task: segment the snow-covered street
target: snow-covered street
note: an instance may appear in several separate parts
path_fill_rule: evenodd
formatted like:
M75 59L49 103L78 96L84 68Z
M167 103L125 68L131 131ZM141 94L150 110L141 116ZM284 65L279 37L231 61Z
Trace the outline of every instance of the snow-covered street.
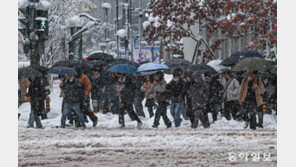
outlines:
M19 129L19 166L50 166L54 167L69 166L158 166L237 166L266 166L270 167L276 165L277 148L276 144L277 132L272 130L259 130L255 131L249 130L205 130L201 128L196 130L179 128L165 129L147 129L137 130L134 128L128 128L124 130L113 128L92 128L84 130L70 129L61 129L47 128L44 130L20 128ZM245 157L238 159L239 154L250 154L246 163ZM230 153L236 154L236 161L230 161ZM253 153L260 154L261 158L255 162ZM270 154L270 159L263 159L263 153Z
M26 128L30 110L30 103L25 103L20 106L19 111L22 114L19 120L18 139L19 166L93 166L190 166L269 166L276 166L277 162L277 133L276 120L274 115L264 115L264 129L259 128L255 131L247 129L243 129L244 122L228 121L224 118L218 117L218 121L211 125L211 129L204 129L201 125L196 129L190 129L190 121L183 121L180 128L173 128L167 129L161 119L159 129L152 129L153 119L140 117L144 124L141 130L136 129L136 122L132 122L127 115L125 117L127 129L119 129L118 119L117 115L98 113L98 126L93 129L91 121L87 124L87 129L83 130L72 127L64 129L58 129L54 126L60 126L61 114L61 106L62 98L59 97L60 88L58 87L59 81L55 81L51 93L51 110L48 115L49 119L42 120L43 130L38 129ZM253 161L254 153L260 154L261 158L255 162ZM270 159L263 159L263 153L270 155ZM165 77L167 81L172 77L167 74ZM236 161L231 161L232 156L236 157ZM171 121L173 117L168 113L168 115ZM149 114L145 107L145 115ZM211 114L209 114L210 122L212 122ZM244 158L247 153L249 158ZM229 153L234 153L231 157Z

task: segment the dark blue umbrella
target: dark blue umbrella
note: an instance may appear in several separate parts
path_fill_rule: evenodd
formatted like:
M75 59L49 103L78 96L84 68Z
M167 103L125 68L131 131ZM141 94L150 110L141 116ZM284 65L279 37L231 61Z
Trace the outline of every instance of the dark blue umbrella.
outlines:
M139 64L130 60L126 59L117 59L117 60L107 65L109 66L106 68L109 68L114 65L117 64L127 64L132 66L136 68L140 67L139 66Z
M58 67L54 67L49 70L49 73L55 74L59 74L63 75L67 74L72 75L76 74L76 72L73 68L62 66L56 66Z
M137 69L137 68L134 67L130 65L126 64L116 64L112 66L106 71L115 73L128 74L135 74L135 73Z
M242 50L244 51L239 51L235 52L229 57L222 61L219 65L230 67L232 67L238 63L240 61L247 58L252 57L264 58L259 52L252 50Z
M242 51L233 52L235 53L231 54L230 58L231 57L236 57L240 59L244 59L250 57L255 57L264 58L258 51L254 50L244 50Z
M101 66L105 65L109 64L108 63L102 60L95 60L91 61L86 61L85 63L87 67L92 68Z
M142 64L144 65L139 66L136 73L147 71L163 70L168 69L170 68L168 66L164 64L148 63L146 64Z

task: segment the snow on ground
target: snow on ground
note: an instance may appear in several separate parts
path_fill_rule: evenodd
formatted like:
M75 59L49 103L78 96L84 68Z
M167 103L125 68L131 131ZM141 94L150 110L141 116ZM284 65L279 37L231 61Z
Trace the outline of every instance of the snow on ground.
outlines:
M19 107L19 113L22 114L19 120L19 127L18 131L19 137L19 166L108 166L215 166L276 166L277 146L277 135L276 118L272 115L264 115L264 129L258 129L255 131L243 128L244 122L228 121L224 118L219 117L219 120L212 124L210 129L204 129L201 125L196 129L191 129L189 121L183 120L181 127L167 129L161 118L159 129L152 129L153 118L141 118L144 124L141 130L135 129L137 122L131 122L130 118L126 115L126 129L119 129L118 120L118 115L98 113L98 126L93 129L91 121L87 124L87 129L82 130L71 127L64 129L56 129L55 126L60 126L62 98L59 97L60 90L58 86L60 81L56 80L54 82L50 97L51 99L51 110L48 114L49 119L41 121L45 129L41 130L26 127L29 116L30 104L26 102ZM250 155L248 161L242 159L232 162L228 159L230 152L236 153L237 158L240 153L271 153L271 159L267 162L260 160L254 163ZM173 77L170 75L165 75L165 78L168 82ZM171 121L173 121L168 108L168 115ZM212 117L209 113L210 122L212 123ZM145 115L149 115L145 107Z

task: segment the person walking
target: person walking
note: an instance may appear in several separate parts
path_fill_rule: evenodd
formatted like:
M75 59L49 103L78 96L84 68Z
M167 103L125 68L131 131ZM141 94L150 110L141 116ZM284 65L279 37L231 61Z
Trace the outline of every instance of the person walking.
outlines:
M166 81L164 80L164 76L163 72L159 71L154 74L155 80L154 79L153 84L148 90L145 95L150 99L154 99L157 101L158 105L158 106L155 113L154 123L152 126L153 128L157 128L159 125L160 118L162 117L164 122L168 129L169 128L173 125L172 124L167 115L167 106L166 87Z
M199 123L199 119L201 121L204 128L209 128L210 126L210 125L205 118L204 113L205 115L204 109L205 111L206 104L208 100L208 88L207 86L202 79L202 75L199 72L195 71L192 75L193 83L190 87L188 91L188 95L192 102L192 110L194 117L192 128L197 128Z
M136 112L138 115L139 116L145 117L145 114L143 110L143 106L142 103L145 97L145 94L142 90L141 92L141 87L144 83L144 79L145 80L143 76L135 76L135 84L136 86L135 91L135 95L134 104Z
M144 83L141 87L141 91L144 92L145 92L146 98L145 107L149 108L148 109L149 115L151 119L154 115L153 111L153 107L157 104L155 104L155 99L153 98L149 98L148 94L147 96L147 91L152 87L154 80L154 79L153 75L148 75L150 76L146 76L146 79Z
M258 71L249 71L249 76L244 78L242 81L241 86L240 86L237 98L238 98L239 105L244 107L246 111L244 114L243 118L245 121L245 127L243 128L247 128L250 124L250 129L251 129L255 130L257 125L256 118L256 113L261 105L263 105L263 100L262 96L265 92L265 88L261 79L260 79L256 76L257 72ZM262 128L263 126L263 115L262 111L258 113L259 121L259 126L260 124Z
M117 74L118 78L118 82L116 84L116 88L115 88L117 92L117 96L119 100L119 123L121 126L119 127L123 128L125 127L124 114L126 111L130 117L132 121L136 120L138 122L137 126L138 130L143 124L136 113L135 112L133 108L134 92L136 85L135 87L135 83L133 83L132 78L123 74Z
M43 102L45 91L45 85L41 77L38 77L34 78L29 78L30 83L28 92L28 96L30 96L30 100L31 108L30 116L28 122L28 128L34 127L34 122L36 123L36 127L38 128L42 128L42 124L40 118L42 112L44 108L44 100Z
M240 85L238 81L234 78L233 79L232 73L230 70L226 70L224 73L224 77L222 77L220 78L220 82L222 85L224 89L223 92L224 111L224 115L227 120L229 120L231 119L231 115L234 120L237 119L238 109L238 103L237 96L239 91Z
M82 99L83 101L84 96L83 91L84 93L83 84L73 75L67 75L66 73L65 78L65 79L62 83L61 81L60 88L63 90L64 94L64 99L63 97L64 107L62 112L61 123L61 128L65 128L66 124L65 125L66 119L66 118L68 115L72 110L75 112L79 119L79 124L83 129L86 128L85 122L83 114L81 110L80 103Z
M212 114L213 122L217 121L217 117L218 113L221 109L222 108L221 103L222 103L222 99L220 96L221 93L220 93L223 89L223 87L217 79L217 78L212 76L212 74L208 73L204 73L205 82L208 84L209 90L208 94L209 96L209 100L206 105L206 113L205 111L206 118L207 116L207 114L210 113ZM209 120L208 119L208 118L205 119Z
M98 105L98 111L101 110L102 110L103 90L104 85L104 81L101 73L102 71L100 67L94 67L96 68L92 68L90 77L91 85L92 85L91 94L92 103Z
M174 119L175 127L179 127L182 121L181 117L180 119L181 111L182 100L181 93L182 91L184 86L184 82L181 77L182 73L182 69L178 68L174 70L173 74L173 78L166 86L166 90L170 91L172 94L171 98L170 96L171 102L171 108L170 112Z
M190 97L189 96L189 88L192 86L193 82L192 77L191 79L192 73L191 71L185 71L184 74L185 78L185 82L181 95L183 99L183 105L186 111L187 116L188 116L191 123L191 127L193 127L194 117L194 115L192 109L192 102Z
M76 68L76 73L77 71L76 78L83 84L84 92L84 99L82 100L80 105L81 107L82 112L90 118L93 123L93 127L95 127L97 125L98 119L96 115L91 111L90 104L90 94L92 87L91 83L88 77L88 76L83 73L82 72L80 68ZM87 122L87 117L86 120Z

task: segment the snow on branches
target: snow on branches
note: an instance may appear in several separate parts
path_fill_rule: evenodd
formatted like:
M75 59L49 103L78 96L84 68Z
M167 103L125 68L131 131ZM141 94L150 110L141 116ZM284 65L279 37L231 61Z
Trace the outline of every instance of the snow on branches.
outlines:
M193 26L197 25L200 19L201 23L200 28L207 31L207 37L202 37L209 39L220 31L226 38L216 38L207 50L209 54L210 48L214 51L220 48L223 40L230 39L237 39L245 36L252 35L252 40L245 49L262 49L263 46L267 44L270 48L276 47L277 37L277 4L272 0L255 0L241 1L227 0L223 1L211 0L161 0L151 0L149 7L150 11L149 26L146 22L144 34L148 43L154 41L160 37L162 38L167 49L177 52L181 52L180 40L184 37L190 37L197 41L201 38L196 37L193 32Z

